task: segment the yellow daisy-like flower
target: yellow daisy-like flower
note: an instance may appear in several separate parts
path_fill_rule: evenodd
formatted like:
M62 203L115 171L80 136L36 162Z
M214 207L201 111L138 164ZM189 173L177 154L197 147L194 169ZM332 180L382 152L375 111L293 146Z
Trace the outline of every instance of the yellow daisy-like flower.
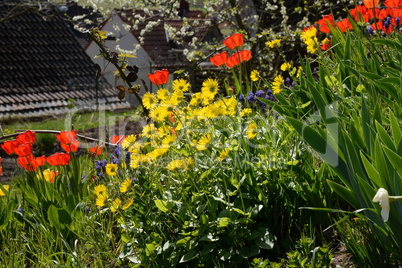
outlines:
M246 136L247 134L248 139L254 139L258 132L257 124L254 122L253 122L249 124L246 131Z
M8 192L9 190L9 185L2 185L4 189ZM0 190L0 196L5 196L5 194L2 190L1 188Z
M135 135L129 135L125 137L122 143L123 150L124 149L126 149L130 147L130 145L131 145L136 142L137 139Z
M197 106L201 104L203 99L202 94L201 92L198 92L196 93L191 96L190 105L193 106Z
M279 94L283 89L284 84L284 80L282 76L281 75L277 75L279 76L275 77L274 81L272 83L272 88L273 94Z
M150 137L156 134L157 134L157 130L154 124L149 124L145 126L144 126L142 131L142 135L149 138Z
M98 196L104 194L108 193L107 192L107 189L105 185L101 184L102 185L97 185L94 189L94 194Z
M240 114L242 118L243 117L247 116L252 113L252 109L250 108L244 108L241 112Z
M157 148L155 149L151 152L150 152L146 155L149 159L153 161L157 159L159 157L163 155L168 152L169 148L170 147L167 147L163 148Z
M273 48L280 45L281 40L280 39L276 39L271 41L266 42L266 44L268 47Z
M110 210L113 212L116 212L120 207L122 203L123 202L119 199L121 198L116 198L112 203L111 208L110 206Z
M280 68L283 72L284 71L290 70L292 66L291 65L291 64L286 62L284 63L280 66Z
M169 93L168 89L164 89L162 88L158 90L156 94L157 94L158 99L163 100L167 99L169 97Z
M131 186L132 182L132 180L127 178L127 180L126 178L122 184L121 184L120 188L120 192L123 193L127 192L129 187Z
M118 166L117 164L109 163L107 164L106 165L106 174L110 176L114 176L117 175L118 170Z
M194 165L194 160L191 158L187 158L183 159L179 159L173 160L167 165L167 169L172 171L177 169L181 169L188 170Z
M227 148L223 149L220 153L219 158L218 156L217 161L221 162L222 161L227 157L229 152L229 148Z
M177 137L173 135L169 135L165 137L162 141L162 147L170 147L172 143L173 144L176 141Z
M134 199L132 198L131 198L125 202L122 207L123 210L125 210L129 208L133 203Z
M186 80L182 79L177 79L173 81L172 86L172 87L174 91L178 90L182 92L187 92L189 90L190 86L190 85Z
M202 137L198 141L196 145L197 150L206 150L208 146L211 141L211 134L207 134Z
M307 52L311 53L312 54L316 52L319 46L318 39L315 37L308 39L303 42L307 45Z
M156 106L158 102L158 98L155 94L148 92L144 94L142 100L144 107L145 107L150 110L151 109L155 106Z
M209 78L203 82L201 89L201 91L203 99L203 103L206 104L204 100L208 100L208 104L210 100L214 99L214 98L217 93L219 89L219 85L217 80Z
M140 153L142 146L143 145L139 142L136 142L128 148L128 151L132 154L136 154Z
M255 82L259 80L259 72L257 70L253 70L250 75L250 79Z
M108 195L105 193L98 195L96 201L96 205L97 207L101 207L105 206L106 202L108 198Z
M317 28L315 27L309 27L308 29L304 30L301 34L301 40L302 38L305 42L305 40L310 39L314 37L316 37L317 33Z
M182 160L180 159L175 159L177 160L173 160L167 165L166 169L167 167L167 169L172 171L176 169L180 169L182 166Z
M150 111L149 116L157 122L164 122L169 115L170 117L171 111L170 107L163 105L164 106L160 106L156 107Z

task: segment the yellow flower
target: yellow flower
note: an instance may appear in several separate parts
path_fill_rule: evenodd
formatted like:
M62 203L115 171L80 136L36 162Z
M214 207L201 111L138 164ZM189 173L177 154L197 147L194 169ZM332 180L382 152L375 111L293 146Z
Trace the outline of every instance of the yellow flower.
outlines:
M290 69L292 67L291 64L290 64L286 62L284 63L280 66L280 68L282 71L286 71Z
M244 117L252 113L252 109L250 108L244 108L241 112L240 114L242 118L243 117Z
M202 98L202 93L200 92L196 92L198 93L193 94L190 101L190 105L193 106L197 106L202 103L203 97Z
M305 30L301 33L301 39L305 41L305 40L310 39L314 37L316 37L317 33L317 28L312 26Z
M107 190L106 186L102 184L101 185L97 185L94 189L94 191L95 195L100 196L98 195L106 194Z
M2 185L4 189L8 192L9 190L9 185ZM2 190L1 188L0 190L0 196L5 196L5 194Z
M278 94L282 91L284 83L284 80L282 76L281 75L277 75L279 76L275 77L274 82L272 82L272 88L273 94Z
M171 111L170 107L169 107L165 105L161 106L158 106L151 110L149 116L157 122L164 122L169 115L170 117Z
M207 134L200 138L201 139L197 142L196 146L197 150L206 150L208 146L211 141L211 134Z
M259 80L259 72L257 70L253 70L250 75L250 79L255 82Z
M280 45L281 40L280 39L276 39L271 41L266 42L266 44L268 47L273 48Z
M229 148L227 148L223 149L220 153L219 158L218 156L217 161L219 161L219 162L226 158L227 157L229 152Z
M165 137L162 141L162 147L170 147L171 144L175 142L177 137L173 135L169 135Z
M151 109L156 106L158 102L158 98L155 94L148 92L146 93L145 93L142 99L143 104L146 108L150 110Z
M110 210L113 212L116 212L120 207L122 203L123 202L119 199L121 198L116 198L112 203L111 208L110 206Z
M96 205L97 207L101 207L105 206L105 204L108 198L108 195L105 193L98 195L96 201Z
M207 104L212 100L213 100L219 89L218 81L214 79L209 78L203 82L201 89L201 91L203 99L203 104Z
M169 91L166 89L161 88L161 89L158 90L156 94L157 94L157 96L160 100L164 100L168 98L169 94Z
M145 126L144 126L142 131L142 135L146 137L150 137L156 134L157 132L157 130L154 124L149 124Z
M190 86L190 85L186 80L182 79L177 79L173 81L172 86L173 90L175 91L177 90L183 92L187 92L189 90Z
M131 144L136 142L137 139L135 135L129 135L125 137L122 143L122 145L123 149L127 149Z
M249 124L247 128L246 132L248 139L252 139L257 135L258 131L257 124L254 122L253 122Z
M303 42L307 45L307 52L314 54L316 50L317 50L319 46L318 39L315 37L308 39Z
M121 184L120 188L120 192L122 193L127 192L129 187L131 186L132 180L127 178L127 180L126 178L122 184Z
M122 207L123 210L125 210L130 207L133 203L133 198L131 198L125 202Z
M117 164L109 163L107 164L106 165L106 174L110 176L113 176L117 175L118 167L118 165Z
M191 158L187 158L183 159L179 159L173 160L167 165L167 169L172 171L178 169L182 169L187 170L194 165L194 160Z

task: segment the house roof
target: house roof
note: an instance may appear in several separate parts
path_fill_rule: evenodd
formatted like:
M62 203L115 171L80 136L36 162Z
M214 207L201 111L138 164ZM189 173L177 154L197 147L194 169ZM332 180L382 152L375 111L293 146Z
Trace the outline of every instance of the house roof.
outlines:
M31 11L0 24L0 117L13 116L36 116L52 114L58 114L66 112L69 98L75 100L75 104L80 107L92 107L96 102L95 96L98 96L98 102L107 104L111 109L128 107L128 103L119 101L115 90L104 83L97 82L95 65L79 44L66 22L55 12L48 13L45 18L36 11ZM0 5L0 17L4 16L12 7L5 5Z
M186 20L189 25L197 25L188 27L188 31L192 30L192 34L184 37L182 43L178 44L169 39L166 29L167 27L171 27L178 31L180 31L185 25L184 19L165 19L157 10L153 10L153 16L147 16L143 10L134 9L130 10L118 11L118 15L122 20L124 22L131 26L134 26L134 22L140 17L146 17L145 21L138 24L132 32L136 39L141 41L141 45L147 52L157 66L176 66L185 65L189 64L181 49L187 48L189 43L195 36L199 42L203 41L205 37L212 27L202 11L194 10L190 10L186 16ZM145 30L149 22L156 23L152 30L146 32ZM146 33L141 34L144 30Z

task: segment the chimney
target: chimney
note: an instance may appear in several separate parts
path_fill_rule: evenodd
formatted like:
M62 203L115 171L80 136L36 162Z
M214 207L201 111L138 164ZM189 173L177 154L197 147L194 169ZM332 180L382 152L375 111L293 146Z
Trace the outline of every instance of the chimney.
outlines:
M190 10L189 9L190 7L189 2L188 2L185 0L181 0L180 2L179 11L178 15L182 18L187 17Z

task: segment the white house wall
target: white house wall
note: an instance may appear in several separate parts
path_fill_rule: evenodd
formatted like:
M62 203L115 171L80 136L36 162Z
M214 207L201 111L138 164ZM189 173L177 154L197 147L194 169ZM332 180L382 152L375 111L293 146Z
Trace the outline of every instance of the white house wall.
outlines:
M128 32L123 26L123 22L119 16L115 14L112 18L107 21L101 30L108 32L113 32L115 37L119 40L118 44L121 49L132 51L139 42L132 33ZM113 86L123 85L127 87L122 80L117 78L114 74L116 68L110 63L100 57L96 57L99 53L99 47L92 41L87 48L86 52L93 60L96 63L102 68L105 79ZM136 53L136 58L128 58L129 65L135 65L139 68L138 77L143 79L149 88L150 82L147 75L152 72L151 67L153 62L144 49L140 46ZM116 50L117 42L113 40L106 40L105 45L113 51L120 52ZM126 94L126 99L134 106L138 106L139 104L135 97L130 94ZM144 94L145 90L140 80L137 80L134 84L142 85L140 94ZM116 95L118 92L116 88Z

